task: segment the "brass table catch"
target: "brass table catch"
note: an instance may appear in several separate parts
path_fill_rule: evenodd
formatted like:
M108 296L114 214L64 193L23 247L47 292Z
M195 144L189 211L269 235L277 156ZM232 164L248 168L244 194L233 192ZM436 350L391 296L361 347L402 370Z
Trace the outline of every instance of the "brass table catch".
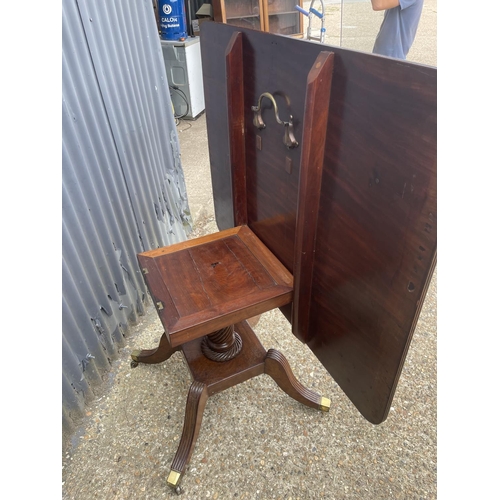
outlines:
M292 149L299 145L294 136L293 129L293 118L290 114L290 121L286 122L282 121L279 117L277 104L272 94L265 92L259 97L258 104L250 109L255 112L253 122L255 127L259 129L264 129L267 125L263 122L261 103L263 98L266 97L271 100L274 108L275 116L277 123L285 127L285 133L283 141L287 148Z

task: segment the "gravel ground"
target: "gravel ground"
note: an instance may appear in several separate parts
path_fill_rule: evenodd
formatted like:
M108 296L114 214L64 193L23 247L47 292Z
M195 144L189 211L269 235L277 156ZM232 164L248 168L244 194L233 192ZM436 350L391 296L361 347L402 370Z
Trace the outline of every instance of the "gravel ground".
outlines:
M312 353L291 334L289 324L277 309L262 315L255 329L264 347L278 349L286 356L297 378L306 386L333 400L330 412L324 413L305 407L283 393L269 376L263 375L213 396L208 400L198 441L182 483L183 497L187 499L381 499L437 499L437 418L436 355L437 277L434 273L388 418L382 425L375 426L365 421ZM63 500L163 499L177 496L165 484L182 430L186 396L191 381L182 354L176 353L166 363L130 368L130 353L133 349L156 347L163 330L154 310L150 307L132 331L100 392L102 396L90 405L86 417L63 451ZM180 121L178 128L190 205L195 223L192 237L216 231L211 193L205 116L193 122ZM435 34L436 0L425 3L422 32L433 32L434 40L424 39L413 50L424 55L419 62L436 64Z

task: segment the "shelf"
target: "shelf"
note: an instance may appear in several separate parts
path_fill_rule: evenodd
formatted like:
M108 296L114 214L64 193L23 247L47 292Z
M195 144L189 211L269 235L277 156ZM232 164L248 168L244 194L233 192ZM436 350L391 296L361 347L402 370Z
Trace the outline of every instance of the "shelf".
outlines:
M239 19L254 18L258 18L261 16L258 14L254 14L250 15L232 16L229 17L229 16L226 17L227 21L232 20Z
M251 17L247 18L238 18L230 19L225 22L230 25L239 27L246 28L261 30L261 20L257 17Z
M271 12L267 15L271 16L275 16L286 15L295 14L295 15L299 14L299 12L295 10L294 11L280 12L275 12L271 13Z
M295 5L303 6L303 0L217 0L213 1L214 19L217 22L224 22L231 25L256 29L269 32L295 36L302 33L303 29L303 22L301 14L295 9Z
M260 0L221 0L223 7L220 9L223 10L227 19L243 18L251 16L259 16L261 11L261 4Z

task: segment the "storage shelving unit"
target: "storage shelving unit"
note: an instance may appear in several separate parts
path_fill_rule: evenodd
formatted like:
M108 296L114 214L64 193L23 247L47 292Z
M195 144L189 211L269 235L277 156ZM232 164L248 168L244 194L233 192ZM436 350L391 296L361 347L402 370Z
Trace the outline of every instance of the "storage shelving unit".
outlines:
M302 6L302 0L213 0L214 21L221 22L236 26L285 35L297 36L302 37L303 29L302 15L295 9L295 5Z
M263 0L263 6L265 27L264 31L286 35L302 35L302 15L295 9L295 5L302 7L302 0L299 1L295 0Z

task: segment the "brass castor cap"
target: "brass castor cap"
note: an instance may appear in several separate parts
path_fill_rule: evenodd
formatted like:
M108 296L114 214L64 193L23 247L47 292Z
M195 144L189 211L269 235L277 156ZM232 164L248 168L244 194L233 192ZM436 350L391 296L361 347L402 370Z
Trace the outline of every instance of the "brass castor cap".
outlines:
M167 483L171 488L176 489L178 486L181 474L177 471L171 470L167 479Z
M319 408L321 411L328 412L330 409L331 403L330 399L322 397L321 398Z
M138 362L138 355L139 357L142 351L140 350L133 350L131 353L131 357L133 361Z

